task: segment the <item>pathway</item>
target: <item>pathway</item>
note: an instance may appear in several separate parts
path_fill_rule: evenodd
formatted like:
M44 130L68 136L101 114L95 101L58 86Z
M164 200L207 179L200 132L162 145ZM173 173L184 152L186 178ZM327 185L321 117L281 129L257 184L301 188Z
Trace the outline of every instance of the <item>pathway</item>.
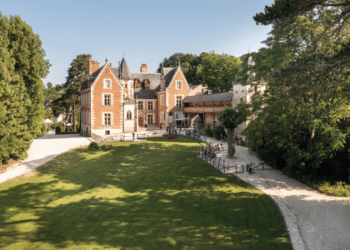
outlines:
M284 217L294 249L299 250L334 250L341 250L350 249L350 198L334 197L322 194L299 182L294 179L288 177L277 170L272 170L271 167L268 171L256 171L250 175L248 172L234 174L239 178L249 183L269 195L278 205ZM225 161L229 161L230 166L251 163L257 163L262 161L259 158L248 153L248 148L240 146L236 146L237 159L227 159L227 143L219 141L213 140L213 144L223 144L226 150L220 155Z
M61 154L71 149L90 144L93 140L90 138L81 136L77 134L57 135L52 131L47 134L42 136L34 139L28 151L28 156L22 163L18 163L11 167L7 169L4 173L0 174L0 183L1 183L18 176L30 171L42 165Z

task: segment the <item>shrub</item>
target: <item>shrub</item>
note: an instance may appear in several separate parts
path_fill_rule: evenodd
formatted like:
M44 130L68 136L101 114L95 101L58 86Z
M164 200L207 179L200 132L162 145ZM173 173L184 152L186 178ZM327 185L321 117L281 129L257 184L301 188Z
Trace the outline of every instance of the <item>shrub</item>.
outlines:
M88 147L89 150L100 150L100 149L99 145L95 142L91 142Z
M41 135L43 135L47 134L47 129L45 125L43 124L42 123L41 131Z
M210 125L209 123L205 129L205 132L207 136L212 137L214 132L212 128L211 129Z
M58 125L55 129L55 133L58 134L62 133L61 132L61 127L59 126Z
M216 127L214 131L214 137L218 140L225 139L227 136L225 131L223 125L219 125L221 126Z

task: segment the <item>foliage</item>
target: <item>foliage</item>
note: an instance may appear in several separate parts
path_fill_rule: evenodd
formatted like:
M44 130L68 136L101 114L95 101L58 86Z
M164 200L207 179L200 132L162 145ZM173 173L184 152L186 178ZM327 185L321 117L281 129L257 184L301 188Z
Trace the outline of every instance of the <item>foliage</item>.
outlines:
M0 98L0 164L5 163L11 158L25 158L32 138L41 135L41 127L43 116L44 107L42 101L42 92L43 84L41 80L47 74L49 63L43 59L45 53L41 47L41 42L38 36L34 34L30 26L21 20L19 16L12 16L8 18L0 13Z
M204 52L199 55L200 56L190 54L176 53L168 58L164 58L163 63L162 61L164 67L175 67L179 65L179 58L181 63L181 68L185 75L188 82L194 85L202 84L203 83L208 85L208 89L212 90L214 93L221 92L226 92L232 90L232 84L238 73L240 66L240 59L226 54L219 55L214 53L214 50L208 53ZM161 63L158 69L160 73Z
M199 85L202 81L197 75L197 67L199 66L201 59L201 57L197 56L198 55L179 53L174 53L174 54L167 58L162 59L164 60L159 64L159 68L157 70L158 74L159 72L160 74L162 65L163 63L163 67L177 67L179 64L179 60L180 62L181 68L188 82L194 85Z
M227 136L223 125L219 125L221 126L216 126L218 127L214 128L214 136L217 140L221 140L226 138Z
M24 175L0 184L0 203L3 214L0 218L0 235L11 232L11 237L1 237L0 249L107 249L241 249L270 249L283 250L292 249L285 223L276 203L266 194L234 176L222 175L195 156L196 149L204 144L188 138L179 137L177 141L168 142L162 137L156 137L140 143L119 142L107 143L111 146L99 151L85 152L83 148L74 149L59 156L32 172L32 176Z
M234 135L234 130L236 127L247 119L247 114L241 110L239 109L235 109L227 107L226 107L220 115L219 119L218 119L222 124L222 126L226 128L228 132L227 134L228 150L228 157L231 158L236 156L235 146L236 138Z
M52 104L53 100L57 99L62 95L63 91L63 86L56 84L53 88L53 84L50 82L47 83L47 88L44 89L44 105L52 107Z
M43 135L47 134L48 130L47 132L47 128L42 122L41 131L41 135Z
M100 149L99 145L95 142L91 142L88 147L89 150L100 150Z
M207 85L209 89L213 91L213 93L224 92L232 91L232 84L236 78L240 68L240 59L226 54L221 54L223 55L215 54L213 51L209 53L201 54L201 64L198 66L197 71L198 76L202 79L203 83Z
M32 138L41 135L41 124L44 114L44 98L43 93L44 89L44 85L41 79L44 78L48 74L50 65L48 60L44 60L46 54L42 47L41 48L42 43L38 35L34 34L33 29L18 16L10 16L9 21L8 39L9 43L7 47L13 59L15 60L15 72L24 83L25 87L25 94L23 98L26 100L26 115L27 119L26 123Z
M256 83L264 79L268 82L267 92L263 95L258 93L253 96L252 103L250 107L251 115L255 120L251 121L244 133L247 137L249 147L265 160L275 163L278 168L282 168L285 173L296 176L300 176L307 181L316 180L323 177L327 174L340 176L345 174L349 167L340 163L340 157L349 159L349 152L343 153L349 131L340 127L340 122L350 117L349 96L349 60L350 52L349 39L350 31L345 18L340 30L338 25L333 25L340 10L333 8L320 9L302 12L292 17L284 15L286 21L275 23L268 39L264 42L268 47L261 50L253 56L257 65L250 67L245 64L241 73L243 84ZM278 1L275 6L288 3L286 1ZM243 61L247 60L248 55L244 55ZM331 167L324 164L332 162ZM332 37L326 34L332 31ZM296 1L288 1L291 5ZM250 71L256 74L246 74Z
M204 130L204 132L205 132L207 136L212 137L214 133L214 131L211 127L210 124L207 124L207 126Z
M61 127L62 126L57 126L55 129L55 133L58 134L60 134L62 130Z
M83 81L87 79L88 75L88 60L91 55L89 54L80 54L73 60L68 71L68 76L65 83L63 85L62 95L58 99L53 100L52 105L53 115L57 116L65 111L66 116L66 120L71 111L72 112L75 117L75 112L80 110L80 88Z

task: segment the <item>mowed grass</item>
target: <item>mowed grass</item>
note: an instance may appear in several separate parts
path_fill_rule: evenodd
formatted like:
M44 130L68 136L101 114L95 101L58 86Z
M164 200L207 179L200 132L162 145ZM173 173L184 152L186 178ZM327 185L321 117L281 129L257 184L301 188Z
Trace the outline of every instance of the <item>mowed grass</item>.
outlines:
M84 148L74 149L58 157L31 173L0 184L0 249L182 249L292 249L283 218L277 206L270 197L246 183L233 176L223 176L207 164L195 157L195 151L201 144L196 141L183 137L171 142L162 137L156 137L140 143L115 142L101 151L85 152Z

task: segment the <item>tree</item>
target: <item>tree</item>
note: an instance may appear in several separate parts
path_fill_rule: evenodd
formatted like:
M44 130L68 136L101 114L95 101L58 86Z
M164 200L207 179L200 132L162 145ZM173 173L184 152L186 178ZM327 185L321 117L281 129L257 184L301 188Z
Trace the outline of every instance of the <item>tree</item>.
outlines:
M227 135L228 151L228 158L231 158L236 157L235 143L236 141L234 133L234 129L240 124L246 120L247 118L245 115L245 113L232 108L226 107L223 111L218 119L227 130L228 131Z
M240 59L226 54L221 54L223 55L215 54L213 51L208 54L208 53L201 54L201 63L196 70L198 75L213 93L232 91L232 84L237 76L238 71L239 72L241 61L240 63Z
M159 65L159 69L158 67L157 72L161 73L161 66L163 63L163 67L177 67L179 64L179 60L180 62L181 68L188 82L194 85L197 85L201 83L201 79L197 76L197 68L200 64L201 58L196 55L190 54L178 53L174 53L174 54L167 58L162 59L164 60Z
M272 11L264 17L258 15L253 18L266 18L265 20L259 19L262 23L269 19L274 25L269 38L263 42L268 46L255 54L256 65L251 68L245 66L241 73L244 84L265 79L269 82L267 92L263 95L255 95L252 100L251 110L253 115L256 119L251 121L244 133L248 140L248 146L266 160L276 162L281 166L286 166L290 172L299 173L301 172L309 176L319 173L319 169L325 161L335 156L345 146L347 132L338 125L342 120L350 117L349 97L349 59L350 53L349 38L349 29L345 19L341 29L333 25L340 9L332 8L311 9L300 12L296 15L283 11L273 18ZM250 78L246 73L251 70L257 74ZM286 1L276 1L275 9L280 4L286 4ZM291 5L296 1L288 1ZM327 1L317 1L321 4Z
M52 103L53 114L56 116L63 112L67 114L67 119L69 114L72 110L73 118L73 123L74 131L76 131L75 122L75 114L76 110L80 110L80 87L82 82L87 79L88 75L88 61L91 54L80 54L73 60L68 71L68 75L66 81L63 85L63 92L61 97L54 100Z
M48 60L44 60L45 52L41 46L42 43L38 35L34 34L33 29L18 16L10 16L9 21L8 39L9 43L7 48L15 62L15 72L25 84L25 94L24 98L26 101L26 114L27 118L26 123L30 132L32 137L35 137L41 135L41 123L44 113L44 97L43 95L44 85L41 79L44 78L48 74L50 65Z
M10 30L11 28L9 19L0 13L0 75L0 165L7 162L9 158L24 158L29 147L31 138L27 125L27 116L26 107L28 100L25 99L25 84L22 77L16 72L16 61L14 57L11 57L11 53L8 48L10 44L9 37Z

